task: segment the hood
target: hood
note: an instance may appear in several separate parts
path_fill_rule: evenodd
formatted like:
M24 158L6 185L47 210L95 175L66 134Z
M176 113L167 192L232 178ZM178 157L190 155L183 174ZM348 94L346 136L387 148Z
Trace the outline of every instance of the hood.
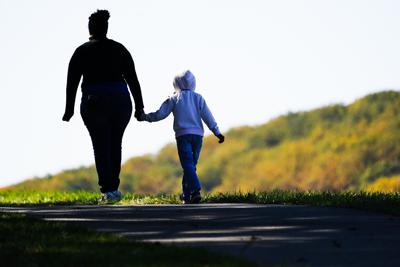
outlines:
M196 82L195 77L190 70L187 70L182 73L183 74L177 75L174 79L173 84L176 89L185 90L192 90L194 91L196 86Z

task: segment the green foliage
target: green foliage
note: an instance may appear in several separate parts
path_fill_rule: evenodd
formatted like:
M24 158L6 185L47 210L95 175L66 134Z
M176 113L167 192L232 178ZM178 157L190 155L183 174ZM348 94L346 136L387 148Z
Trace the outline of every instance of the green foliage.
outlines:
M49 175L44 178L36 178L25 181L21 183L16 186L20 189L32 189L44 191L49 190L58 191L77 191L81 190L96 191L98 187L97 184L97 175L96 170L94 166L88 167L81 167L77 169L73 169L64 171L55 175Z
M201 248L191 248L136 242L114 235L87 230L79 227L29 218L21 215L0 213L0 258L3 266L257 266L252 263L235 257L223 254L217 254Z
M205 192L252 191L279 189L316 190L360 190L375 182L379 177L400 175L400 93L395 91L386 91L366 96L349 105L332 105L306 112L292 113L278 117L265 124L251 127L247 126L233 129L226 133L226 143L219 145L216 138L211 136L205 138L198 166L198 172ZM179 193L182 173L175 144L168 144L157 154L131 158L123 164L121 174L121 191L149 194L162 193ZM28 180L14 187L18 188L45 190L79 190L98 191L96 169L92 166L62 172L47 178Z

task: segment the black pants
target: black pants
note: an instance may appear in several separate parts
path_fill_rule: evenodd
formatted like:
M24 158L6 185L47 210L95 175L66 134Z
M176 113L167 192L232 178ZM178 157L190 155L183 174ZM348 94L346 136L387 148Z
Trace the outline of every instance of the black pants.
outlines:
M83 94L81 105L81 115L91 137L95 158L96 167L98 175L100 190L103 193L117 190L120 182L119 177L121 166L121 150L123 134L132 114L132 105L129 94Z

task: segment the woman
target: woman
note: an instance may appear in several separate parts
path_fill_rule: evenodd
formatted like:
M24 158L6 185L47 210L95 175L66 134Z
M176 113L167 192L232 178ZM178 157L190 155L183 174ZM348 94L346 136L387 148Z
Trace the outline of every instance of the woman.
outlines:
M108 26L109 12L105 10L98 10L89 17L89 30L90 36L89 41L78 47L74 53L69 63L66 94L66 107L63 121L69 121L74 113L74 106L77 89L82 75L82 97L80 109L82 118L90 134L93 146L99 186L102 193L101 202L113 202L121 199L121 193L118 189L120 181L119 176L121 164L121 148L123 133L130 119L132 111L132 105L127 84L134 99L136 111L134 116L138 119L143 113L143 103L140 85L138 81L133 60L128 50L121 44L106 37Z

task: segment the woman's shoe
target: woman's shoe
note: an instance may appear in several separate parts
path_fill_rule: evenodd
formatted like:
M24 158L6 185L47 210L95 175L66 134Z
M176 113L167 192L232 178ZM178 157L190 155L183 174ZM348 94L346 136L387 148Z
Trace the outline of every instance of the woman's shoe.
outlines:
M120 191L116 190L114 191L103 193L101 195L101 199L99 200L99 204L110 204L115 203L121 200L122 198L122 194Z

